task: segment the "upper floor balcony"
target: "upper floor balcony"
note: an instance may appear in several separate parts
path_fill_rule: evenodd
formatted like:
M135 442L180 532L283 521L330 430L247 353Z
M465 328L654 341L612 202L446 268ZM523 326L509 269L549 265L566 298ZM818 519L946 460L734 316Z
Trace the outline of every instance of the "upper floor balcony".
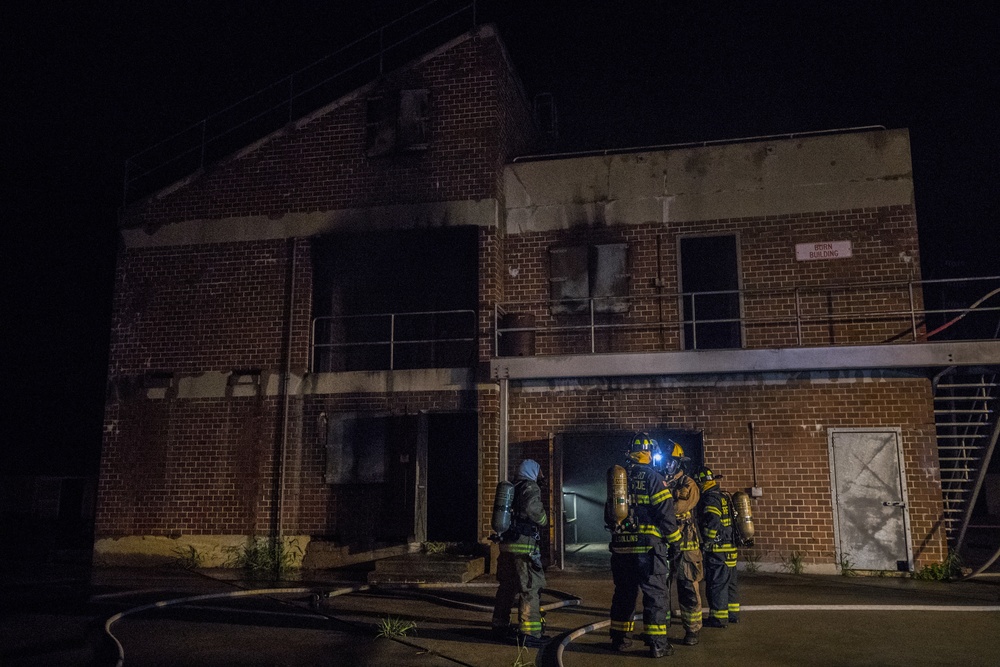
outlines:
M979 363L999 363L1000 275L972 279L808 285L790 289L752 289L574 300L496 303L490 331L484 331L474 310L460 310L317 317L312 324L312 372L376 371L429 368L471 368L478 362L478 340L491 337L490 353L496 375L549 377L618 374L649 374L668 367L652 362L652 355L669 355L675 372L724 372L944 365L964 359Z

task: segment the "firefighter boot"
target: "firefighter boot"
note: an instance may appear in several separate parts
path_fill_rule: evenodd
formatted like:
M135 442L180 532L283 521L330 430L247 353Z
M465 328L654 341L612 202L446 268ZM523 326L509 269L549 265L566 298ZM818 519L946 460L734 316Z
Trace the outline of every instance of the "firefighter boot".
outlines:
M652 645L649 650L649 654L651 658L659 658L669 656L673 654L673 648L669 642L663 642L665 643Z
M613 637L611 643L611 650L617 652L626 652L632 645L632 638L626 636Z
M699 644L699 634L697 631L687 630L683 639L682 642L685 646L693 646Z

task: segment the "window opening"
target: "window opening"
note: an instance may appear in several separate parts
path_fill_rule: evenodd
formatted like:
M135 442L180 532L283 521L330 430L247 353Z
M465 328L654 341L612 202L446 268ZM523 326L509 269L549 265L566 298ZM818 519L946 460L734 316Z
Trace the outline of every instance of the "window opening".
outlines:
M550 249L550 293L552 314L580 314L589 312L592 300L595 313L622 313L628 311L628 243L608 243L602 244L554 247Z
M725 349L742 347L742 333L737 242L736 235L685 237L680 239L680 280L684 321L684 349Z

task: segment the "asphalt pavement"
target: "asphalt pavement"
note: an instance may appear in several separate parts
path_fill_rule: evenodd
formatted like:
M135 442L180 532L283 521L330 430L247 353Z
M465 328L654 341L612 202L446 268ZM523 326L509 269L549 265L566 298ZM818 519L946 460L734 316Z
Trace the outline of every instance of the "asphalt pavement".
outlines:
M0 665L193 665L279 665L528 667L666 664L725 665L1000 665L1000 579L990 578L950 583L890 577L857 577L758 573L741 575L742 622L725 629L704 628L699 646L675 645L674 655L653 661L639 640L628 654L610 653L607 624L612 588L609 572L600 558L547 572L548 584L542 598L549 644L539 649L525 649L491 638L490 622L495 583L489 574L465 584L369 588L366 567L310 573L282 582L247 581L231 570L199 572L177 568L99 569L81 565L5 563L0 579ZM677 641L684 633L675 617L669 636ZM381 636L409 626L404 636Z

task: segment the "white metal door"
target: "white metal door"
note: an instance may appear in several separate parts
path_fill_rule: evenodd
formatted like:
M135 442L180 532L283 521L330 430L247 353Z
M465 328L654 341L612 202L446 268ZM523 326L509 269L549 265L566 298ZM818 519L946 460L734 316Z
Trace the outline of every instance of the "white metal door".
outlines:
M905 482L902 463L900 429L830 429L829 444L834 503L835 534L838 562L844 566L861 570L912 570L912 554Z

